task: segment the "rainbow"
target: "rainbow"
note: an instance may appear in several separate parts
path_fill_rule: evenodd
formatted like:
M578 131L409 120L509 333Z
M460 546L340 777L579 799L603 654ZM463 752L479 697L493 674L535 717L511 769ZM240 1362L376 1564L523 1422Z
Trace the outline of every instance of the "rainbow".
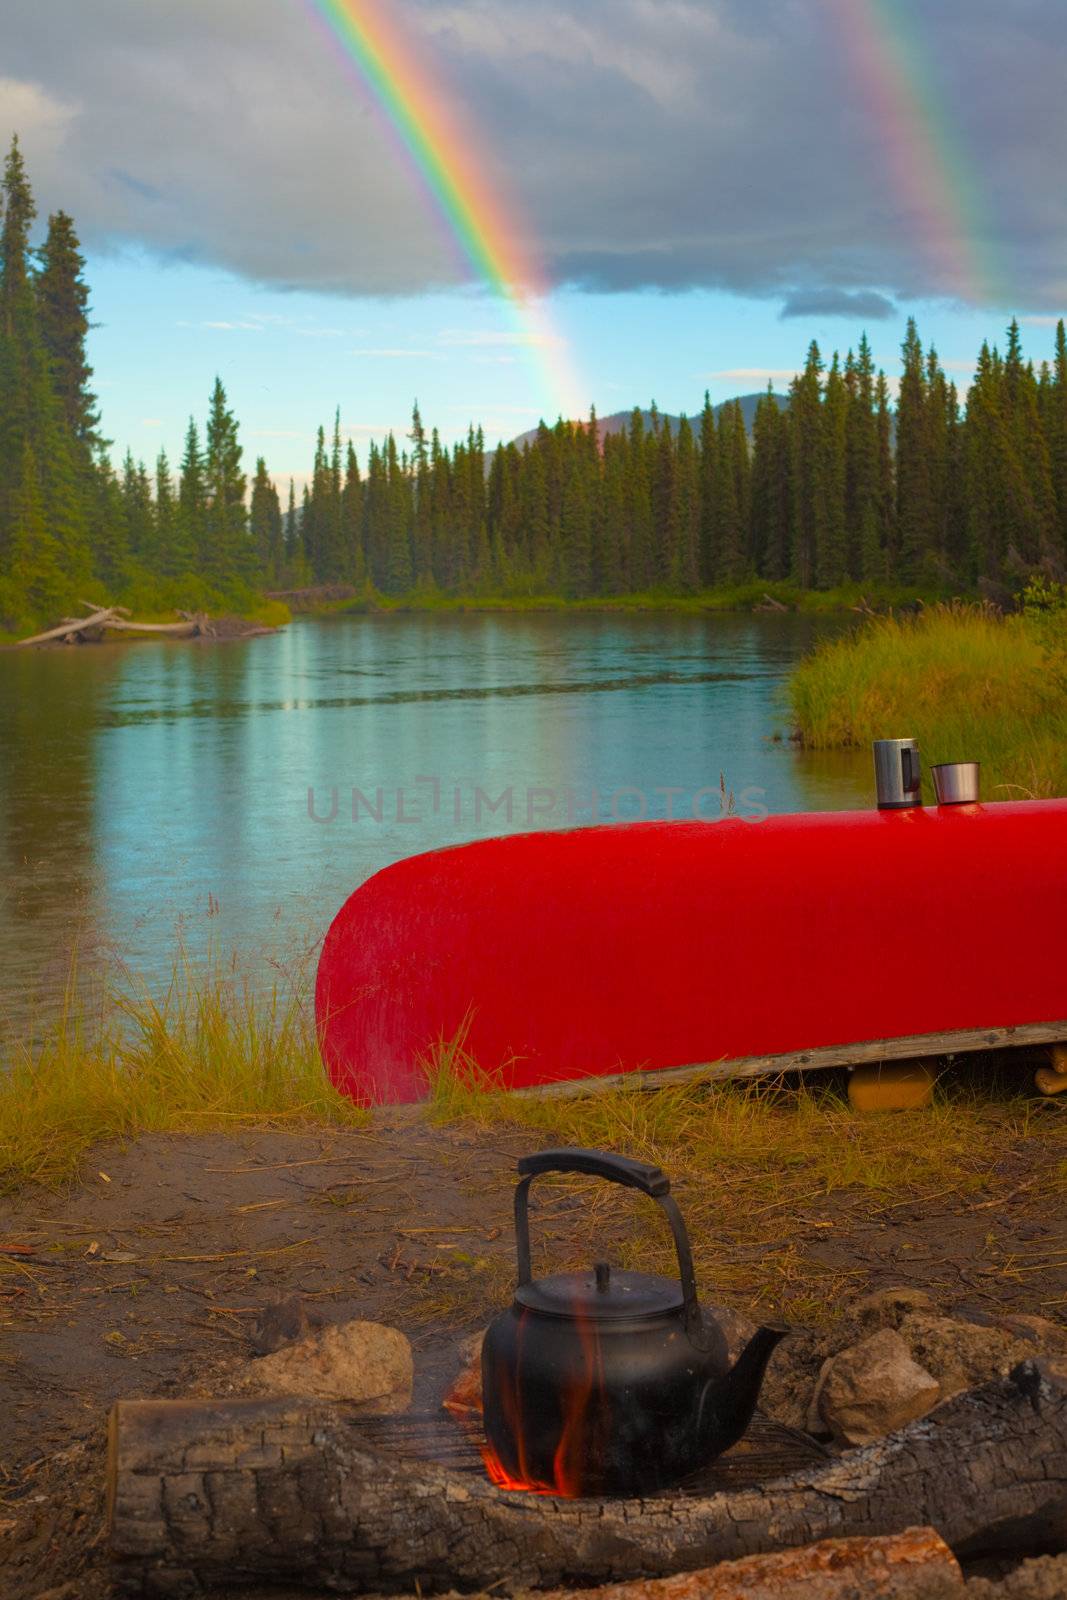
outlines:
M464 263L490 288L508 312L512 332L504 336L528 356L549 416L579 417L584 407L566 339L552 323L546 304L548 286L541 262L520 243L523 231L489 181L471 135L463 128L441 89L425 69L380 0L304 0L308 10L324 28L349 69L370 92L396 145L415 173Z
M986 211L981 189L933 81L926 48L900 0L828 0L838 34L876 123L880 124L890 180L905 211L913 219L941 290L973 304L1003 303L1006 298L994 227Z

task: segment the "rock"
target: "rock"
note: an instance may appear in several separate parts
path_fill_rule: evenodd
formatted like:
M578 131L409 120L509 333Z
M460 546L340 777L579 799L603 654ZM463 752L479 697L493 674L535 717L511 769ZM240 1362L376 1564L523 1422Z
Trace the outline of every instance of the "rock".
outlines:
M308 1310L298 1295L294 1295L286 1300L269 1303L260 1310L252 1334L252 1347L257 1355L264 1356L280 1349L285 1345L302 1339L323 1326L325 1319L316 1311Z
M999 1316L995 1325L1002 1328L1016 1337L1032 1343L1051 1356L1067 1355L1067 1327L1037 1314L1013 1313Z
M826 1334L803 1328L797 1328L774 1350L759 1397L759 1408L765 1414L789 1426L803 1429L807 1428L813 1389L821 1367L833 1351ZM820 1422L818 1432L825 1432L824 1425Z
M933 1299L925 1291L908 1286L881 1289L868 1294L855 1303L851 1310L862 1324L897 1329L904 1317L912 1312L925 1311L933 1313L936 1309Z
M735 1361L743 1348L757 1331L758 1324L742 1313L730 1307L721 1305L704 1305L705 1315L715 1320L720 1328L726 1340L728 1356L731 1362Z
M251 1363L236 1385L243 1393L357 1401L368 1414L392 1414L405 1411L412 1401L413 1359L409 1341L399 1330L371 1322L352 1321L337 1325L330 1324Z
M828 1437L831 1431L820 1413L821 1402L827 1376L832 1367L833 1357L828 1357L822 1364L808 1406L804 1424L806 1431L816 1437Z
M837 1440L850 1444L867 1444L929 1412L941 1397L939 1381L914 1361L903 1338L891 1329L881 1329L832 1358L822 1386L819 1409L823 1421Z
M461 1365L458 1375L442 1402L444 1408L455 1413L464 1414L481 1414L483 1407L481 1352L486 1330L482 1329L460 1341L458 1349Z
M942 1398L948 1399L964 1390L981 1384L996 1376L1004 1376L1018 1363L1034 1356L1034 1342L1000 1327L979 1325L917 1310L902 1318L898 1331L912 1358L936 1378L941 1387Z
M1056 1557L1042 1557L1025 1561L1001 1580L975 1578L968 1583L965 1591L967 1600L1062 1600L1067 1594L1067 1554Z

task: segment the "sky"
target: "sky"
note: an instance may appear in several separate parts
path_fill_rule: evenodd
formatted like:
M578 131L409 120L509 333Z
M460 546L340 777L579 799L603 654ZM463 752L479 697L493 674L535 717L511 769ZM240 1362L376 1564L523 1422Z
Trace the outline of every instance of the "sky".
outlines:
M178 456L188 414L202 417L216 372L229 390L249 460L262 453L278 480L308 473L316 428L340 407L342 428L364 456L368 436L408 428L413 399L447 442L481 422L491 445L560 413L613 412L652 400L672 413L789 380L813 337L828 355L869 333L877 360L893 375L907 316L915 315L953 377L965 386L982 339L999 340L1015 314L1035 360L1050 352L1054 319L1067 308L1067 96L1067 6L1048 0L373 0L417 66L435 108L446 110L504 223L495 239L537 276L537 317L524 320L476 275L363 75L330 33L314 0L1 0L0 141L18 131L42 215L61 207L73 215L87 254L95 325L90 344L105 429L119 454Z

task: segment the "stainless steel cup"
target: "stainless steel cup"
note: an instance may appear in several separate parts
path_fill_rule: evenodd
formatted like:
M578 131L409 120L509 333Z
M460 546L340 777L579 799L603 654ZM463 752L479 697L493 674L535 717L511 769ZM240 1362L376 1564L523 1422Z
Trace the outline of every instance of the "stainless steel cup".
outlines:
M873 748L878 808L884 810L921 806L921 772L919 747L913 738L874 741Z
M952 805L978 802L980 798L980 764L976 762L941 763L931 767L931 772L938 805Z

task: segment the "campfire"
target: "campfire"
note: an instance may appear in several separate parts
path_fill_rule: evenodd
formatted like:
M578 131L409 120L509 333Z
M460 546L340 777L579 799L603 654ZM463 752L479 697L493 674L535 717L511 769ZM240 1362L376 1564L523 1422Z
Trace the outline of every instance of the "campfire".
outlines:
M491 1481L500 1487L568 1498L655 1492L683 1483L735 1444L751 1421L767 1362L785 1328L761 1328L731 1369L723 1331L700 1307L688 1234L666 1177L658 1168L604 1152L565 1147L522 1158L514 1201L518 1280L513 1304L488 1328L481 1354L481 1406L484 1431L483 1457ZM679 1267L678 1280L615 1269L601 1261L589 1270L533 1280L528 1212L529 1190L535 1176L548 1173L580 1173L632 1188L651 1198L663 1211L673 1236Z
M699 1302L688 1236L665 1174L653 1167L596 1151L567 1148L522 1158L515 1198L518 1280L512 1304L489 1325L476 1361L430 1409L367 1416L356 1404L296 1398L122 1402L111 1416L109 1536L121 1594L161 1597L244 1583L303 1584L352 1593L544 1588L641 1580L632 1600L652 1600L643 1581L764 1556L779 1564L769 1590L714 1589L715 1594L780 1592L803 1594L807 1575L896 1562L938 1564L963 1589L957 1558L1015 1549L1030 1554L1067 1547L1067 1370L1035 1359L954 1398L897 1432L844 1455L832 1455L813 1438L755 1411L767 1362L785 1329L758 1328L731 1366L724 1331ZM531 1269L528 1200L534 1178L553 1172L583 1173L635 1189L656 1203L671 1228L678 1261L677 1279L617 1270L604 1263L535 1280ZM395 1337L397 1330L349 1323Z

